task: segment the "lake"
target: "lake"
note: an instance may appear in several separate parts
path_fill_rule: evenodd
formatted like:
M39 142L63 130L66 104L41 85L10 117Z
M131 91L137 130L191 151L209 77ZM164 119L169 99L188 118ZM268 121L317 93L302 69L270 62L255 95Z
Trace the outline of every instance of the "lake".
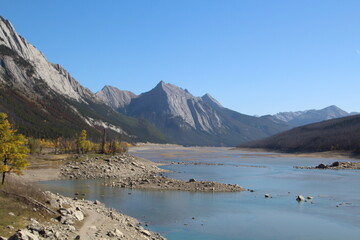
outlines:
M86 198L92 200L98 199L113 208L138 219L151 230L161 233L170 240L191 239L203 240L268 239L286 240L291 239L359 239L360 233L360 170L319 170L297 169L292 166L313 166L323 163L329 164L335 161L348 161L339 159L301 158L269 153L252 153L222 148L162 148L158 149L144 148L132 148L132 154L157 162L170 164L161 167L173 171L165 174L169 177L186 180L193 178L197 180L208 180L234 184L255 190L255 192L248 191L237 193L198 193L175 191L156 191L127 189L104 187L102 180L51 181L43 182L42 187L47 190L73 197L75 192L84 193ZM314 196L313 200L298 203L295 199L297 195ZM263 198L266 193L270 194L273 198Z

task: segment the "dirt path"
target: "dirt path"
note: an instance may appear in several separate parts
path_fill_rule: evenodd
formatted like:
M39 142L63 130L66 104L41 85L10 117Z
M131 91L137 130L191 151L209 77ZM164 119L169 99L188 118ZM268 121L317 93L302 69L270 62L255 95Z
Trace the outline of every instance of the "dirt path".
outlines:
M90 238L95 236L95 234L96 230L100 228L103 225L104 221L104 217L100 215L100 214L93 210L88 210L85 212L85 216L86 216L81 227L78 231L81 240L82 239L92 239Z

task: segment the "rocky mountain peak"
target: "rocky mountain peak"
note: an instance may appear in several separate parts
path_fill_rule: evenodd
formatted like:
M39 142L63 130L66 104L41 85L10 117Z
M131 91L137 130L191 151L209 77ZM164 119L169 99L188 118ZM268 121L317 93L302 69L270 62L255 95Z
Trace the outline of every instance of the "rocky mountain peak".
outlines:
M96 96L89 90L83 87L66 71L59 65L50 63L40 51L17 33L15 29L9 21L2 17L0 17L0 45L3 45L25 60L27 64L33 66L33 77L42 80L54 91L60 94L78 101L86 102L86 99L96 99ZM18 71L14 63L7 59L3 59L8 69L12 69L12 75L15 76L14 79L20 79L22 82L15 83L24 86L30 86L34 83L24 82L29 79L22 77L22 73Z
M173 96L182 97L187 99L191 98L194 98L194 96L188 91L181 88L175 85L169 83L163 82L165 81L160 81L157 85L153 90L160 90L166 93L168 97L175 97Z
M117 88L112 86L107 85L102 88L102 90L96 93L96 96L105 103L110 106L114 109L124 108L130 103L132 99L137 97L137 95L132 92L128 91L121 90Z
M208 93L207 93L201 97L202 100L214 107L223 108L223 106L214 98Z

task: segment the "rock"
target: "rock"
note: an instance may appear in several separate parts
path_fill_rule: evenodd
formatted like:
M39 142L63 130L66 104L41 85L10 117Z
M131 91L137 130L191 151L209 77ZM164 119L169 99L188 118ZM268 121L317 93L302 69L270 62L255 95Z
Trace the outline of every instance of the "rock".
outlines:
M151 233L147 230L141 230L140 232L146 236L150 237L151 235Z
M60 216L58 219L60 223L65 224L73 224L73 222L66 216Z
M57 211L63 216L67 216L69 213L69 211L68 210L64 208L61 208Z
M39 225L33 225L26 227L33 232L35 231L36 232L43 233L44 231L44 227Z
M60 202L55 201L57 200L52 199L50 200L47 201L47 202L51 207L56 208L60 208L61 207L59 203Z
M310 200L314 198L312 196L308 196L307 199Z
M32 234L29 230L23 229L20 230L14 235L9 238L9 240L39 240L39 239L36 235Z
M0 236L0 240L9 240L7 238Z
M197 181L193 178L191 178L191 180L190 178L188 182L195 182Z
M305 201L305 199L302 195L298 195L296 199L299 203L300 202Z
M95 199L94 204L99 205L101 204L101 202L97 200L96 201Z
M76 228L74 226L70 225L69 225L67 229L67 230L71 232L75 232L76 230Z
M8 225L7 228L9 229L13 229L11 230L15 229L12 225Z
M12 212L7 213L11 216L15 216L16 215Z
M124 234L120 231L121 230L115 229L112 231L108 232L108 234L106 234L110 237L124 237Z
M78 221L82 221L84 219L84 215L83 212L79 211L75 211L73 215Z
M74 221L70 219L66 219L64 223L66 225L73 225L74 223Z
M327 168L327 166L326 165L321 163L321 165L320 163L317 167L316 165L316 168L323 169Z
M45 231L41 232L41 234L44 238L48 238L52 236L53 236L53 232L49 230L43 230Z
M32 218L30 218L30 221L34 224L39 224L39 223L36 219Z
M265 197L266 198L270 198L272 196L269 194L265 194L264 198Z
M60 239L61 233L58 231L57 230L54 234L54 235L56 239Z
M340 162L336 161L337 162L333 162L331 166L332 167L336 167L340 166Z

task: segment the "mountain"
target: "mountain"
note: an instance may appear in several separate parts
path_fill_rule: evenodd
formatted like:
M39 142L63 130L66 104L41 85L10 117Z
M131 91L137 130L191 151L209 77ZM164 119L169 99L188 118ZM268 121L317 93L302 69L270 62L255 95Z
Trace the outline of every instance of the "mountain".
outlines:
M72 137L82 129L86 129L92 138L99 139L104 128L108 131L108 136L125 139L131 141L145 141L164 142L165 138L153 125L142 119L132 118L121 114L113 110L102 102L97 96L88 89L82 86L63 68L57 64L50 63L41 52L17 33L9 21L0 16L0 111L8 114L10 119L21 133L30 136L48 138L61 137Z
M102 90L96 93L96 96L100 99L105 103L114 109L123 109L130 103L132 99L137 97L137 95L129 91L123 91L111 86L104 86Z
M259 118L250 116L233 111L224 107L210 95L206 94L201 97L195 97L190 92L172 84L161 81L156 87L151 90L131 99L130 103L123 101L117 105L111 105L112 99L122 99L122 91L112 89L111 93L119 92L119 96L113 95L103 101L118 111L126 114L130 116L149 120L169 139L175 143L186 145L191 145L234 146L240 142L244 142L253 140L263 138L290 128L288 124L282 122L276 123L266 118ZM109 96L107 88L97 93L98 96ZM115 106L123 106L119 108Z
M360 153L360 115L355 115L346 117L334 119L316 123L295 128L262 140L252 142L239 145L239 147L254 148L260 148L278 151L289 152L316 152L329 151L333 150Z
M300 126L308 124L336 118L346 117L347 116L354 115L357 113L349 113L341 109L336 106L333 105L320 110L311 110L291 112L281 112L271 116L267 116L268 118L272 118L274 120L278 120L283 121L290 124L294 126Z

